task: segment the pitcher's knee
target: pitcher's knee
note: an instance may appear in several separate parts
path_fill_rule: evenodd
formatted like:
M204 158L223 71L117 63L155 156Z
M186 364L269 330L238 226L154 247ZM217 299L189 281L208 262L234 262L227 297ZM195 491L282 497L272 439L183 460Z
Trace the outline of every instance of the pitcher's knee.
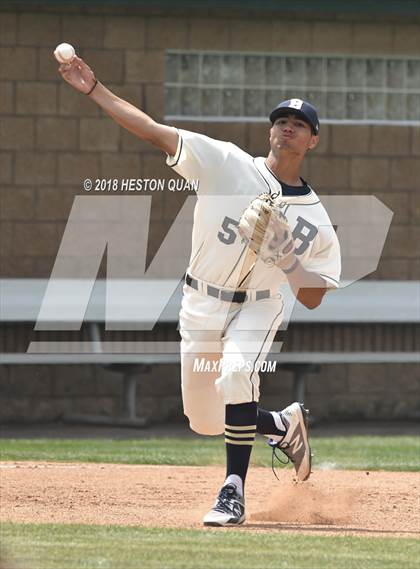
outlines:
M255 401L258 402L260 393L259 390L259 376L255 373L251 373L230 371L224 374L219 378L217 379L216 384L219 391L222 394L225 405L230 404L238 404Z
M191 430L201 435L210 435L214 436L219 435L224 433L224 421L220 422L213 419L194 418L188 417Z

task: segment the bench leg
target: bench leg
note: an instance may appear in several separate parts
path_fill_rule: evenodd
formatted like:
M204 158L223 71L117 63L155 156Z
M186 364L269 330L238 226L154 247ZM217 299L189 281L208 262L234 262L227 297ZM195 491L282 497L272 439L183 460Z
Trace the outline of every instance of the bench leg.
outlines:
M293 400L302 403L306 402L305 401L305 371L299 368L299 365L294 372L293 395Z
M132 420L137 420L136 411L136 395L137 379L136 375L132 374L128 374L124 376L124 415L127 419Z

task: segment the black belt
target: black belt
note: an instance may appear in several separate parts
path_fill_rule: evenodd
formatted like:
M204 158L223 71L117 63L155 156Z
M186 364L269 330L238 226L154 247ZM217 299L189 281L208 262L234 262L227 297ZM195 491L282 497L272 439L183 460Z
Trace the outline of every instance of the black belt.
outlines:
M244 291L234 291L225 289L221 289L208 284L204 286L204 291L207 295L212 296L221 300L226 301L237 303L242 303L246 301L247 297L247 293ZM186 273L185 283L189 286L195 289L195 290L199 290L198 280L194 278L187 274ZM256 291L256 300L259 300L270 297L270 289L264 289L266 290Z

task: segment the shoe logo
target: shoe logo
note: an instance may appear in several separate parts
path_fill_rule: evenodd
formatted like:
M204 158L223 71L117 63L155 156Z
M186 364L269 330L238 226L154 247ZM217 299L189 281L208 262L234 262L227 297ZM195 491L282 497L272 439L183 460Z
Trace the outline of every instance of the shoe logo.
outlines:
M213 509L216 512L227 514L241 518L243 511L243 505L240 500L236 499L237 494L233 486L227 485L226 487L222 488L215 506Z
M232 506L231 510L234 516L240 517L242 514L242 507L240 503L234 503Z
M301 447L303 446L303 442L301 439L301 437L299 433L294 439L290 441L290 445L289 448L291 448L294 454L298 452Z

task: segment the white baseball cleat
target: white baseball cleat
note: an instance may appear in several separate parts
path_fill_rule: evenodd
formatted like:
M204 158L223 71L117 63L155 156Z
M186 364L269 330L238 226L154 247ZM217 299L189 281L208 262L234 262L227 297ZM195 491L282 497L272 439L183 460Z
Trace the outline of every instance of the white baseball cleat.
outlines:
M236 486L230 483L222 487L214 506L203 518L203 522L205 526L216 526L237 525L242 524L245 520L244 498L238 493Z
M308 418L309 412L304 408L302 404L295 402L290 405L280 412L281 417L284 424L287 428L286 434L277 436L271 434L268 443L273 449L273 459L277 448L281 450L294 465L298 478L303 481L307 480L311 473L311 450L308 439Z

